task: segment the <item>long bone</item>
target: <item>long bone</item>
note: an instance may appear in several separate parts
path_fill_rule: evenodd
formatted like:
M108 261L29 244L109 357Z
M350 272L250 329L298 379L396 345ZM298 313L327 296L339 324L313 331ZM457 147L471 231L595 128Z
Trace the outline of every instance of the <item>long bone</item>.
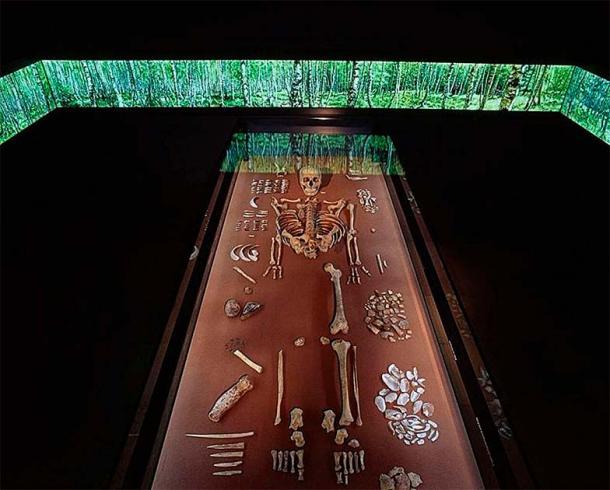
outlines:
M351 412L349 396L349 384L347 368L347 356L351 343L342 339L335 339L331 344L331 345L337 356L339 365L339 372L342 403L342 413L339 421L339 425L346 426L350 425L354 420Z
M290 473L294 473L296 472L295 463L295 458L296 454L295 450L291 450L289 454L290 456Z
M363 424L361 416L361 412L359 396L359 389L357 367L357 346L353 345L353 350L352 377L353 391L356 404L356 415L357 413L356 421L356 425L361 426Z
M361 263L359 255L355 225L355 215L354 204L350 202L347 206L348 216L349 214L349 227L347 232L346 241L348 257L350 268L350 272L347 283L361 284L360 276L358 272L358 267Z
M279 425L281 422L281 406L283 395L284 388L283 365L283 350L278 351L277 379L277 394L276 417L273 425Z
M340 332L347 334L349 330L349 326L345 315L340 280L342 274L341 270L335 268L332 263L327 263L324 265L324 269L331 277L334 289L334 303L335 301L334 316L330 326L330 331L331 335L335 335Z
M282 278L282 268L281 264L282 246L281 237L277 234L271 238L271 242L270 257L269 265L263 274L263 277L266 277L271 271L273 280Z

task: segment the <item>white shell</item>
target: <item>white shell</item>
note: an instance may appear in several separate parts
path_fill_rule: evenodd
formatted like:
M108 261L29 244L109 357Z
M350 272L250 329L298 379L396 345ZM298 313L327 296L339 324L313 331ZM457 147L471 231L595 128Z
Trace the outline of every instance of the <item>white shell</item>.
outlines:
M400 380L400 391L404 393L405 392L409 391L409 383L408 379L404 378Z
M419 397L420 395L421 394L416 391L412 391L410 397L410 401L414 403Z
M416 414L421 410L423 403L421 400L418 400L414 403L413 408L413 414Z
M434 411L434 406L432 403L428 402L427 402L423 404L423 412L425 416L429 417L433 415Z
M378 397L375 397L375 404L379 411L381 412L385 412L386 408L386 404L384 398L380 396L376 396Z
M395 392L391 392L384 397L384 398L387 403L391 403L394 402L398 398L398 394Z
M391 364L388 368L388 373L392 374L395 377L399 379L401 376L400 370L399 370L395 364Z
M382 379L388 388L389 388L393 391L399 391L399 381L393 376L387 373L382 374Z
M378 394L381 396L384 396L391 392L390 391L388 388L384 388L380 390Z
M391 409L387 409L384 413L386 419L395 421L399 421L403 419L404 419L404 414L399 411Z
M401 393L397 400L397 404L402 406L406 405L409 401L409 393Z
M412 380L414 379L414 376L412 372L411 371L407 371L406 374L407 379Z

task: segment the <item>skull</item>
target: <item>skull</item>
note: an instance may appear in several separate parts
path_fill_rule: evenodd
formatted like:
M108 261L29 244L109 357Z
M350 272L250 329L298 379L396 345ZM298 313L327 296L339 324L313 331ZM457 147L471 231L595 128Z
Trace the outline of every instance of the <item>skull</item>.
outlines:
M318 193L320 188L321 182L321 173L319 168L315 166L307 165L301 168L299 172L299 182L305 195L309 197L314 196Z

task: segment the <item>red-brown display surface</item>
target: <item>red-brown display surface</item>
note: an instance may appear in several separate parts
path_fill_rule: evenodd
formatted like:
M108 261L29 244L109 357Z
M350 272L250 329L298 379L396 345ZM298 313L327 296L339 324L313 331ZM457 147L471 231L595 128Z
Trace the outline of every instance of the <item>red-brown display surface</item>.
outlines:
M343 300L351 331L342 337L358 347L358 367L363 426L347 426L350 438L357 438L366 452L366 471L350 476L349 488L379 488L378 476L397 465L420 475L424 483L420 488L483 488L481 478L420 292L413 267L383 175L375 175L362 182L349 181L342 175L333 175L318 198L332 201L342 198L355 203L360 256L373 277L362 274L362 285L346 285L348 271L345 241L312 261L283 246L284 277L280 281L261 277L268 264L271 237L275 234L271 195L261 195L257 201L260 209L268 209L270 226L266 232L256 232L256 239L233 229L251 200L250 185L253 178L277 178L274 174L241 173L237 176L222 230L154 478L154 489L202 488L337 488L332 452L350 448L334 445L334 433L326 434L321 427L322 411L331 407L339 416L341 411L337 359L330 346L320 345L319 336L330 336L328 326L333 316L333 286L322 265L329 261L342 270ZM381 376L392 362L405 371L416 366L421 376L426 378L425 400L433 403L436 409L431 419L438 423L440 438L420 446L406 446L391 434L384 416L375 408L374 397L383 386ZM370 333L364 324L364 304L373 291L389 290L402 293L413 336L404 342L390 343ZM237 441L188 438L185 433L243 432L254 431L255 436L244 439L246 445L242 475L229 477L212 476L213 463L225 460L210 458L206 445ZM304 409L305 481L299 483L293 474L272 471L271 449L296 449L290 440L289 411L294 405ZM219 423L212 423L206 415L218 396L242 374L248 373L255 386ZM263 310L246 321L226 318L223 306L229 297L265 304ZM276 398L276 365L278 349L284 350L285 389L281 425L274 426ZM246 340L245 353L265 368L260 376L224 349L225 344L235 336ZM228 251L242 243L258 243L261 254L257 263L233 262ZM358 188L370 189L380 208L376 214L365 213L355 194ZM295 199L304 197L295 174L289 174L289 193L275 196ZM236 264L257 280L253 295L244 295L243 288L252 285L231 269ZM379 252L390 267L380 276L374 256ZM307 339L304 347L295 347L292 341L301 335Z

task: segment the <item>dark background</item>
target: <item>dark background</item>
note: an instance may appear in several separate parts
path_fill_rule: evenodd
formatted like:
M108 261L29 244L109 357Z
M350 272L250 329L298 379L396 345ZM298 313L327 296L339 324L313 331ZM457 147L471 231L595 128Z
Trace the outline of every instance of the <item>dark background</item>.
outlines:
M57 110L0 147L2 289L1 362L1 487L103 487L108 486L208 201L222 152L235 125L251 112L188 110ZM378 129L392 133L416 198L457 288L536 485L545 488L608 488L608 146L560 115L426 111L370 111L366 118ZM608 4L583 2L406 4L310 4L306 10L299 4L184 4L172 7L158 3L111 4L2 2L2 75L42 58L358 58L439 61L575 63L608 78Z

